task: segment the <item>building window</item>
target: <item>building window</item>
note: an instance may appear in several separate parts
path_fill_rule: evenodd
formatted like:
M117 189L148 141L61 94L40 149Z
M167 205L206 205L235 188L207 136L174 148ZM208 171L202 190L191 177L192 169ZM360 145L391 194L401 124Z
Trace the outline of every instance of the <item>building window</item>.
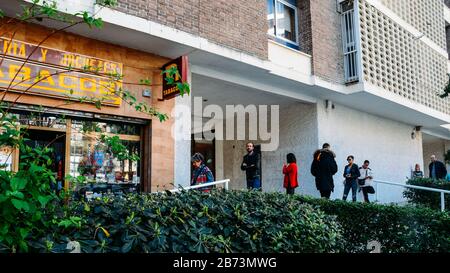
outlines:
M267 0L267 9L268 31L267 33L271 36L278 42L295 49L299 49L298 34L298 17L297 4L295 0Z
M94 197L109 193L120 195L132 192L138 192L140 188L141 178L140 160L134 161L124 154L141 156L141 147L140 126L120 123L98 122L87 120L72 120L70 139L70 158L69 167L70 175L78 180L83 177L75 186L75 190L79 195L84 197L89 200ZM101 138L101 134L111 136L117 136L120 140L120 144L124 146L128 152L121 151L115 152L112 146L108 146Z
M342 35L343 48L344 58L344 66L345 82L348 83L356 82L359 80L358 65L358 51L356 38L355 23L355 15L353 7L346 4L342 4L342 8L343 8L341 17Z

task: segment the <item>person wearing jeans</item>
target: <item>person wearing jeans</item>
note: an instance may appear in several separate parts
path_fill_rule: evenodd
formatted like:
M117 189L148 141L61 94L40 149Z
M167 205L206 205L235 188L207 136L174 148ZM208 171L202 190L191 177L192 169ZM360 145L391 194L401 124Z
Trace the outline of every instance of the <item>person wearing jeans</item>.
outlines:
M359 168L360 172L360 176L358 179L358 183L361 190L363 194L364 200L364 202L369 203L370 203L369 196L369 187L373 186L372 185L373 175L372 169L368 167L370 163L368 160L365 160L363 165Z
M343 176L345 177L344 185L344 189L343 200L345 201L347 198L350 189L352 189L352 198L353 202L356 202L357 186L357 180L360 176L360 172L358 167L354 162L354 157L351 155L347 157L348 166L347 164L345 167Z
M247 155L244 156L243 161L241 165L241 170L245 171L246 173L247 187L249 189L261 189L260 172L260 155L256 152L254 150L254 143L250 142L246 144Z

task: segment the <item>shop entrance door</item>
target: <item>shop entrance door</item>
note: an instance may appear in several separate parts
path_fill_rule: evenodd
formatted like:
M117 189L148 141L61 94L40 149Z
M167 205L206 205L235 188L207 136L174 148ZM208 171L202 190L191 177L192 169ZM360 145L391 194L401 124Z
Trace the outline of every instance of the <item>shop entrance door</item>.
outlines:
M51 169L55 174L57 184L51 184L52 189L59 191L64 187L66 149L65 150L66 142L66 133L58 131L33 129L28 129L26 135L27 140L26 144L33 148L44 147L48 147L52 149L52 152L50 153L50 157L52 161Z

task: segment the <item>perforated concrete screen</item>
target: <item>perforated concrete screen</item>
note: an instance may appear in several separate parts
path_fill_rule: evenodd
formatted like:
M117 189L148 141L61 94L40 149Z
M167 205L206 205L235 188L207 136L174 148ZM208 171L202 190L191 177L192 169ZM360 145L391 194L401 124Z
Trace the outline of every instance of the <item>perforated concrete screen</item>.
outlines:
M380 2L397 14L400 17L424 34L443 49L446 49L445 28L444 12L443 7L444 5L443 0L380 0Z
M361 38L361 49L363 76L363 80L405 98L450 115L450 99L440 99L436 94L442 92L448 80L447 75L447 58L441 55L436 51L418 39L380 11L373 7L364 0L358 0L359 7ZM400 2L415 2L411 1L397 0Z

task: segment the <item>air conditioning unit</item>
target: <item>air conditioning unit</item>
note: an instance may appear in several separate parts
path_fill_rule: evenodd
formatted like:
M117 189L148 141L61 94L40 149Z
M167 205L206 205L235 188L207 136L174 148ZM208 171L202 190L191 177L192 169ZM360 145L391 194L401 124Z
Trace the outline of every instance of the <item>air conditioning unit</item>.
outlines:
M339 13L341 13L353 8L353 0L336 0L336 11Z

